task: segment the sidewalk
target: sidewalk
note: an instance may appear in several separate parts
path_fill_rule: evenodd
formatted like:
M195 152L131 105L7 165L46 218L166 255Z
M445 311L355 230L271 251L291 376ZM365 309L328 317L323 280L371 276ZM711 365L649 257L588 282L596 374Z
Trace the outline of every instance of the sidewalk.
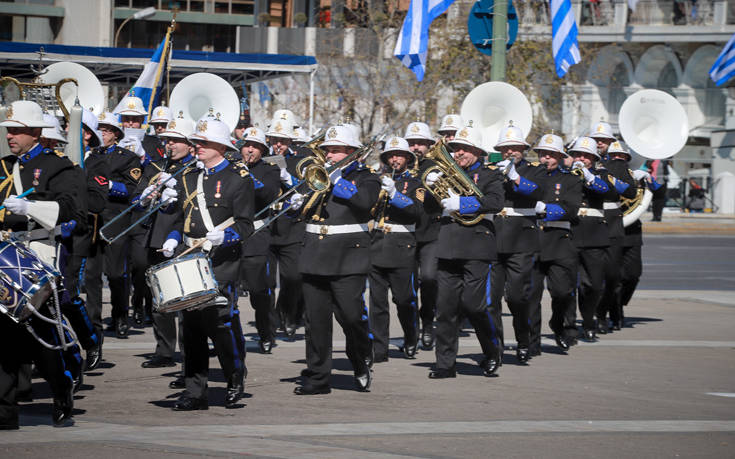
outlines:
M647 234L697 234L720 235L735 235L735 215L731 214L687 213L668 213L664 212L662 216L662 221L658 222L651 221L652 215L649 211L642 215L641 220L643 223L643 232Z

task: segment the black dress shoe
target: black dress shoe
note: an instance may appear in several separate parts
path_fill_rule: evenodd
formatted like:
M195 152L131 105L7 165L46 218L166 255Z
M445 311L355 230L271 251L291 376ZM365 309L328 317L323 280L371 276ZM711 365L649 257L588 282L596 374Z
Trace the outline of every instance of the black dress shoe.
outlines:
M83 377L84 375L82 370L80 369L78 374L73 378L73 393L77 393L81 388L83 384ZM82 369L84 366L84 362L82 362Z
M128 321L127 317L120 317L115 320L116 324L115 333L116 331L116 337L120 339L124 339L128 337L128 332L129 328Z
M154 357L141 363L141 367L146 368L155 368L172 367L176 365L175 361L172 358L155 355Z
M64 427L73 425L74 423L72 416L73 404L73 386L70 384L65 394L62 398L54 398L53 403L53 408L52 419L55 427Z
M612 324L612 330L617 331L621 330L622 327L621 322L623 321L614 321Z
M271 340L261 340L260 342L259 340L259 345L261 352L261 353L266 354L271 354L271 353L273 346L273 341Z
M137 326L142 326L144 321L144 315L142 306L134 308L133 317L134 324Z
M181 376L178 376L178 377L169 383L169 388L174 389L182 389L186 387L185 383L185 379Z
M291 325L285 327L285 332L287 340L291 341L295 341L296 326Z
M558 334L554 334L554 336L557 346L564 351L568 351L570 346L569 345L566 339L563 335Z
M409 345L406 345L404 341L404 345L402 349L404 356L408 359L414 359L416 358L417 348L417 343L415 342Z
M597 338L594 330L584 330L584 337L585 341L591 342L596 341L596 337Z
M429 324L430 325L426 325L422 328L421 337L421 342L423 350L430 350L433 348L435 340L434 334L433 325Z
M530 354L529 349L525 348L518 348L516 351L516 355L517 359L520 364L526 364L530 358Z
M100 342L93 347L88 350L86 354L86 371L91 371L96 369L100 364L102 360L102 343L100 339Z
M372 371L368 368L367 372L358 375L357 373L355 376L355 382L357 390L363 392L369 392L372 381Z
M428 377L431 379L437 379L456 378L456 369L438 369L430 372Z
M299 386L294 389L294 394L299 395L312 395L327 394L331 393L331 388L328 386L318 387L307 385L302 385L304 386Z
M499 366L499 361L494 359L485 359L480 363L480 367L482 370L484 376L488 377L495 376Z
M183 397L175 402L173 409L175 411L187 411L204 410L208 410L208 400L205 398L201 399L189 397Z
M237 402L241 399L243 391L243 385L236 385L231 387L228 387L225 399L225 408L231 409L237 407Z

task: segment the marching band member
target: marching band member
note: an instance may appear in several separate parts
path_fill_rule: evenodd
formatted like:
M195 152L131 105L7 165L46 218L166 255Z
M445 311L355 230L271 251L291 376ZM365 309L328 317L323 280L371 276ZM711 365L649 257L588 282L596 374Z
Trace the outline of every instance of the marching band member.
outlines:
M463 126L463 122L461 116L457 114L446 114L442 119L441 125L438 130L438 134L444 138L445 142L448 142L454 139L456 132Z
M142 142L145 141L146 134L141 131L139 137L135 134L129 134L131 129L141 130L144 122L147 115L147 111L144 107L141 99L132 95L126 95L121 102L123 109L113 114L120 117L121 126L125 133L124 137L118 140L120 146L132 152L139 158L141 165L145 165L153 159L152 154L158 155L157 150L152 150L150 155L143 146ZM160 155L164 154L162 149Z
M530 341L529 354L534 355L541 355L541 300L545 278L551 298L552 315L548 323L561 350L568 350L568 341L577 338L575 292L577 277L577 249L571 239L571 225L577 221L577 215L582 199L583 181L564 167L564 160L569 156L565 153L562 138L553 134L544 134L535 149L544 165L545 171L538 179L543 194L541 199L534 205L539 218L538 223L540 230L540 247L534 267L534 280L529 297L530 308Z
M185 391L172 408L176 411L208 410L208 393L207 386L209 362L208 337L212 340L227 383L225 408L235 408L242 395L244 378L246 374L243 336L240 324L233 323L240 318L234 313L237 303L237 287L242 243L253 231L254 188L247 168L229 162L224 155L227 150L235 150L229 138L231 129L220 120L209 116L198 120L194 133L187 138L195 145L197 159L202 163L203 169L190 172L177 180L175 204L171 206L178 216L176 229L170 233L162 246L163 255L170 257L182 240L190 248L204 241L204 249L209 248L215 278L219 285L221 295L213 304L203 308L183 311L184 365Z
M502 154L503 160L495 165L504 173L505 179L503 185L505 198L504 207L494 220L498 257L491 269L491 298L490 310L498 329L503 344L503 332L501 310L501 300L504 295L513 317L513 327L517 344L516 355L519 363L524 364L529 360L529 307L528 294L530 286L534 252L539 250L539 237L536 221L535 202L543 197L544 192L539 183L539 177L546 172L538 163L531 164L523 158L524 153L530 146L526 141L521 129L511 124L500 132L498 142L494 148Z
M149 123L153 128L154 135L147 134L143 137L142 144L143 148L153 162L166 157L166 140L160 136L167 128L168 123L173 120L173 113L169 107L163 105L157 107L152 110Z
M423 350L431 350L434 345L435 337L433 324L437 306L437 253L441 211L441 207L433 195L422 187L416 190L416 199L423 204L423 210L415 232L417 244L416 256L420 293L421 342ZM435 163L424 157L434 143L429 127L426 123L418 122L412 122L407 126L404 138L408 142L410 150L418 158L420 176Z
M152 202L162 198L161 193L171 194L180 178L169 178L194 160L194 147L188 138L194 131L194 122L181 116L169 122L166 129L158 135L167 142L166 158L149 163L145 168L132 202L139 202L140 210L145 211ZM163 313L152 310L153 330L156 346L153 357L141 363L142 368L155 368L175 366L174 357L176 342L176 313ZM143 239L147 254L144 264L145 268L164 262L167 258L160 252L166 239L176 222L174 215L159 212L152 215L150 221L143 224L147 227ZM154 187L160 183L166 183L160 193L152 192ZM140 218L134 214L133 220ZM180 388L173 383L174 388ZM181 345L182 355L184 351Z
M306 326L306 354L307 368L302 374L304 378L303 385L295 388L296 395L325 394L331 392L329 379L332 365L332 321L335 314L345 334L347 355L353 367L357 390L368 391L372 381L372 374L367 362L371 353L371 341L366 325L367 313L363 300L366 279L370 268L370 237L367 223L371 219L370 210L377 200L381 186L380 179L355 158L352 162L331 171L329 177L332 187L307 211L308 221L299 266L303 279ZM348 126L338 125L327 129L325 141L319 145L325 152L327 162L333 165L345 160L361 146ZM291 206L298 210L303 203L304 196L299 195L291 198Z
M386 171L392 171L390 178L386 172L381 178L383 199L376 204L376 222L373 228L370 250L371 269L369 273L370 295L370 323L374 338L373 343L374 363L388 361L389 327L389 311L388 292L390 288L404 335L403 352L406 358L413 359L417 351L418 339L418 315L415 276L415 252L416 248L415 225L421 211L420 206L415 199L415 191L421 184L410 169L416 162L416 156L410 151L407 141L399 137L391 137L386 142L386 146L380 157Z
M624 231L622 211L620 209L620 198L634 198L637 194L638 185L629 172L627 159L613 155L608 154L610 145L615 141L610 124L603 122L599 122L589 135L597 141L598 151L602 158L601 163L608 172L612 184L619 196L616 200L606 200L603 205L605 218L610 236L610 246L606 249L607 261L605 268L605 287L597 311L597 333L605 334L609 331L608 312L612 322L619 326L619 317L622 312L622 307L619 288L621 272L619 268L622 263ZM616 149L620 150L619 143Z
M257 234L247 240L243 248L240 270L240 277L244 290L248 292L251 305L255 311L256 325L260 340L259 345L262 353L269 354L274 344L276 324L271 321L274 303L274 293L271 287L269 277L272 267L269 260L270 240L270 232L268 228L259 229L264 225L265 216L254 222L254 229L259 230ZM280 172L278 167L261 161L263 154L268 151L265 134L262 130L255 127L246 129L244 139L238 143L239 149L243 159L252 177L255 191L255 209L262 209L268 206L278 195L280 191Z
M438 267L437 273L438 285L436 357L435 369L428 374L431 379L456 378L456 360L459 328L458 319L460 310L469 319L474 328L484 355L480 365L483 375L490 376L495 374L501 362L500 343L497 325L487 310L491 301L489 289L491 264L497 259L497 252L494 227L491 218L484 218L474 224L466 226L458 222L450 214L495 214L503 208L503 180L501 172L494 166L483 166L482 156L486 154L481 146L482 138L480 131L470 125L462 128L448 145L454 150L454 160L482 192L483 196L461 196L450 193L450 197L440 200L443 209L437 247ZM440 172L430 172L425 180L427 186L431 187L441 178Z
M618 195L610 181L608 172L598 163L599 157L596 140L589 137L580 137L569 150L569 154L574 158L573 168L582 172L584 184L582 202L578 211L578 221L572 227L572 239L579 251L579 282L578 295L579 309L583 319L584 339L589 341L596 338L595 314L603 291L604 271L607 262L606 251L610 244L609 233L604 215L604 201L616 200ZM566 350L571 345L576 344L576 338L565 335L565 340L557 341L560 347Z
M87 296L87 304L94 323L101 318L102 304L102 274L104 270L111 293L112 313L112 321L107 330L115 331L117 338L128 338L128 325L129 288L126 277L128 269L127 265L129 245L127 237L123 237L111 244L105 243L99 236L94 235L95 243L91 254L87 257L85 269L85 281ZM123 133L114 123L114 115L107 112L100 115L103 123L102 145L90 152L89 157L97 157L92 161L105 161L108 173L103 180L109 189L105 208L93 227L97 230L101 227L103 222L111 220L128 207L142 173L139 160L134 153L117 145ZM109 229L110 234L116 234L126 228L131 221L128 215L119 219Z
M37 251L43 261L54 264L49 252L45 247L53 246L56 230L69 231L60 224L74 220L82 221L77 195L78 180L73 164L66 157L42 146L39 141L43 128L54 127L44 121L41 107L33 101L16 101L9 106L6 120L0 122L0 126L7 128L7 140L12 155L1 158L0 163L5 180L0 184L4 208L0 213L1 228L6 231L12 230L16 237L27 241L32 250ZM61 351L48 349L35 340L28 331L3 314L0 318L0 347L5 350L0 353L0 429L18 429L18 409L15 399L20 364L34 361L51 388L54 400L52 418L55 425L60 426L72 424L73 382L71 374L67 370ZM58 332L52 324L32 317L30 321L35 332L48 342L57 343L61 341ZM31 187L35 190L24 198L17 197Z

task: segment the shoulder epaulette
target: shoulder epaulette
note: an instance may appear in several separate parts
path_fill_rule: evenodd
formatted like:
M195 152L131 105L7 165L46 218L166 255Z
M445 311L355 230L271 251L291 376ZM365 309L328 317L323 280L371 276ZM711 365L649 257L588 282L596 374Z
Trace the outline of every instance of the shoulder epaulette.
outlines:
M488 164L487 167L488 169L493 170L497 170L498 168L497 166L492 164Z
M370 170L371 172L376 174L380 172L380 168L376 166L377 167L371 167Z
M57 150L53 150L53 152L56 156L61 157L66 157L66 156L63 151Z
M542 164L538 161L535 161L530 163L531 166L536 167L540 166Z

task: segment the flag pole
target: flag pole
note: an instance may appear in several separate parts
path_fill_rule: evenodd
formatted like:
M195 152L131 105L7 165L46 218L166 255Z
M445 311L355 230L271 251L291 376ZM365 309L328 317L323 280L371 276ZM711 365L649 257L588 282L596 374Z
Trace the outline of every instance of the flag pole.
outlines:
M152 103L155 98L157 92L158 86L163 68L166 63L168 53L170 44L170 36L173 30L174 21L172 20L172 24L168 27L164 42L164 48L161 55L161 60L158 66L154 82L150 99L148 102L147 113L148 111L147 119L150 120L151 112L153 108ZM148 129L149 121L147 121L144 129Z
M493 19L492 32L493 30L492 45L491 74L491 81L505 81L506 71L506 55L507 33L507 22L508 0L494 0L493 5Z

